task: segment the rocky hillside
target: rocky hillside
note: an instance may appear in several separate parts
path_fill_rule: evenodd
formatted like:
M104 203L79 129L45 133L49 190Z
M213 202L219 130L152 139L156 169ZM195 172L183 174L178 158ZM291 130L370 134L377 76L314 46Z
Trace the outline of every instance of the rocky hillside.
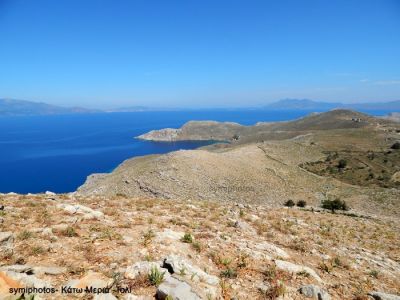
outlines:
M354 113L353 120L349 120L347 111L338 111L312 116L298 121L265 125L271 127L276 126L298 136L284 140L272 140L261 142L245 142L247 137L241 138L241 142L219 144L197 150L179 151L163 155L154 155L130 159L123 163L110 174L95 174L89 177L85 184L79 188L78 193L85 196L96 195L139 197L150 197L168 199L199 199L219 201L233 201L245 203L261 203L279 207L284 199L304 199L316 205L325 199L338 197L347 201L354 207L367 213L382 211L391 215L396 214L394 209L399 207L400 191L397 182L399 150L390 149L391 144L400 138L392 123L380 123L374 118ZM337 164L342 156L350 162L343 168L338 168ZM337 160L329 160L333 152L342 153ZM359 166L361 157L366 157L362 171ZM368 181L369 173L377 178ZM319 126L325 130L313 130L314 126ZM303 131L290 131L291 128L304 129ZM375 153L375 159L370 159L371 153ZM355 128L345 128L354 123ZM275 130L276 134L284 132ZM303 128L313 128L308 131ZM329 167L329 171L322 171Z
M253 126L245 126L235 123L228 122L198 121L192 121L187 123L179 129L174 129L170 128L158 130L154 130L137 137L145 140L160 141L199 140L236 141L243 139L249 140L249 138L255 141L259 136L272 137L283 139L295 136L304 131L319 130L347 129L373 127L380 123L386 123L391 121L375 118L368 115L353 111L341 109L337 109L324 113L316 113L298 120L286 122L270 122L268 123L260 122Z
M194 200L188 201L143 198L65 195L1 195L0 268L0 299L186 299L399 299L394 295L400 293L400 226L398 218L356 216L353 212L346 215L323 210L316 206L286 208L280 207L274 209L269 206Z

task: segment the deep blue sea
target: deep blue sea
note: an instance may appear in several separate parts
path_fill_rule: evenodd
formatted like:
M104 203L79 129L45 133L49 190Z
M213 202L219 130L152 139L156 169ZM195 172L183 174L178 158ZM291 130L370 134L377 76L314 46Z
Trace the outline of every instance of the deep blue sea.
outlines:
M134 139L134 137L154 129L159 129L168 127L177 128L190 120L234 121L248 126L260 121L276 121L291 120L307 115L310 111L280 111L250 110L238 111L214 110L206 111L179 111L116 113L46 116L12 117L0 117L0 192L34 193L48 191L59 192L69 192L73 191L84 182L87 176L93 173L110 172L127 158L149 154L164 153L180 149L193 149L211 142L151 142ZM387 112L374 112L375 115L381 115Z

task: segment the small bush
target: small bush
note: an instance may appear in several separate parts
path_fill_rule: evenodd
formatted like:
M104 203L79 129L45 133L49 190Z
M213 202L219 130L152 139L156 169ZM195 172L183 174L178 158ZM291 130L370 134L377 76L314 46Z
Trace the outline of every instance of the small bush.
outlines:
M376 278L378 278L379 274L380 273L376 270L371 270L369 273L370 276Z
M345 201L340 200L340 199L337 198L333 200L326 200L322 201L322 208L331 210L333 212L336 210L342 210L347 211L348 209L348 207Z
M145 233L143 235L143 244L144 246L148 246L151 242L152 240L155 236L154 232L150 229Z
M23 231L17 236L18 238L18 239L22 240L26 240L33 237L35 235L32 232L25 230Z
M74 227L69 226L63 231L63 235L67 237L74 237L78 236L78 235Z
M156 266L153 266L151 269L149 275L148 273L148 278L151 284L155 286L158 286L163 282L164 278L165 272L161 272Z
M296 205L299 207L305 207L307 205L306 201L302 200L299 200Z
M288 200L284 203L284 206L289 207L293 207L295 204L293 200L290 199Z
M185 233L181 240L182 242L187 243L192 243L193 241L193 236L189 233Z
M194 248L197 252L201 252L202 248L202 246L199 242L195 241L197 242L193 242L192 244L193 250Z
M344 169L347 165L347 161L344 159L340 159L338 163L338 166L336 166L340 169Z
M34 246L31 250L31 255L38 255L42 254L46 252L45 248L44 248L41 246Z
M231 268L226 268L228 269L224 270L220 273L220 277L227 278L236 278L237 276L237 274L235 270Z

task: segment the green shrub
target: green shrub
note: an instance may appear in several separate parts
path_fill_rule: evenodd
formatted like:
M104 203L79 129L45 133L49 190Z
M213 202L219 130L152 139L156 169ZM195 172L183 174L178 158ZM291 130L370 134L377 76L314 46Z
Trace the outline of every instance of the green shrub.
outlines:
M338 168L340 169L344 169L347 165L347 161L344 159L340 159L338 163Z
M202 248L202 245L198 242L196 241L192 243L192 244L193 250L194 248L197 252L201 252Z
M227 268L227 269L222 271L220 274L221 277L228 278L236 278L237 276L237 274L235 270L231 268Z
M153 266L151 269L149 275L148 273L148 278L151 284L155 286L158 286L163 282L164 278L165 272L161 272L156 266Z
M305 207L307 203L306 202L305 200L299 200L296 205L299 207Z
M185 233L181 240L182 242L187 243L192 243L193 241L193 236L189 233Z
M151 242L155 236L155 235L152 229L149 229L148 231L143 234L143 244L144 246L148 246Z
M293 200L290 199L288 200L284 203L284 206L289 207L293 207L295 204Z
M18 237L18 239L22 240L26 240L33 237L35 235L32 232L25 230L21 232L20 232L17 237Z
M322 208L331 210L333 212L336 210L342 210L347 211L348 209L348 207L345 201L343 201L338 198L337 198L333 200L326 200L322 201Z
M63 235L67 237L74 237L78 236L78 235L74 227L69 226L63 231Z

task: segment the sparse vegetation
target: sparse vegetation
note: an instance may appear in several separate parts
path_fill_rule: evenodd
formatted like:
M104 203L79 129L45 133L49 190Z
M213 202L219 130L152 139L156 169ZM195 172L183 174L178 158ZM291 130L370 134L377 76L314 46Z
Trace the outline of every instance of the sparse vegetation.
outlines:
M371 270L369 273L370 276L376 278L378 278L379 274L380 273L376 270Z
M64 236L69 237L74 237L78 236L78 235L74 227L70 226L68 226L62 233Z
M196 241L192 243L193 250L194 248L197 252L201 252L202 248L202 246L200 242Z
M165 272L161 272L156 266L153 266L151 269L149 274L148 275L148 279L151 284L155 286L159 286L164 280L164 278Z
M35 235L31 232L26 230L23 230L23 231L19 233L17 237L18 237L19 240L26 240L31 238Z
M337 198L333 200L331 200L327 199L323 201L322 202L322 208L330 210L333 212L336 210L342 210L346 211L349 209L345 201L343 201L338 198Z
M143 244L144 246L148 246L151 242L155 236L155 235L152 229L148 229L143 235Z
M185 233L181 240L182 242L187 243L192 243L193 241L193 237L191 233Z
M339 169L344 169L347 165L347 161L344 159L340 159L337 166Z
M304 208L307 204L305 200L300 200L295 204L299 207L300 207Z
M292 207L296 205L295 204L293 200L290 199L288 200L284 203L284 206L288 207Z
M228 268L226 269L222 271L221 270L220 276L226 278L236 278L237 276L237 274L235 270L231 268Z

